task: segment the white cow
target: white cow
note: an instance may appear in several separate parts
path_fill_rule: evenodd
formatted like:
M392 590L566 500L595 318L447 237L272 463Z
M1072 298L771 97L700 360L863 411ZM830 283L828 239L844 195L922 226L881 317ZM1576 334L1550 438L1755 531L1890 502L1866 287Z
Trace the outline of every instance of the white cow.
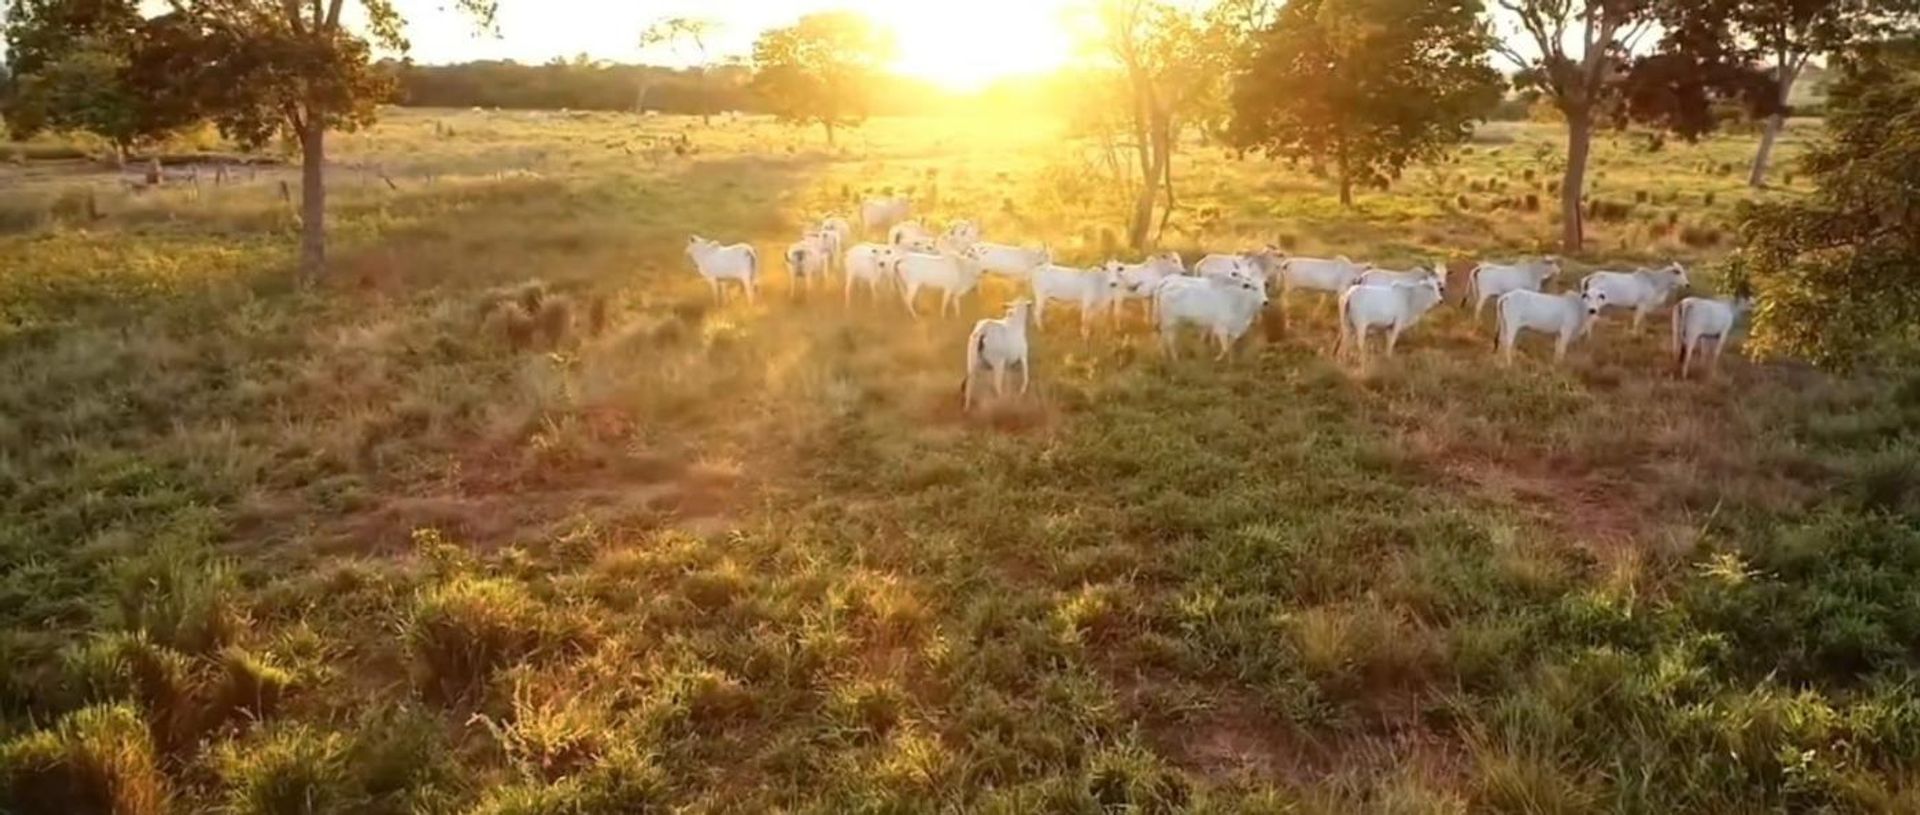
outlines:
M1169 251L1153 255L1136 264L1125 264L1113 259L1099 266L1100 270L1118 275L1122 285L1118 297L1112 301L1113 317L1117 320L1127 300L1142 300L1146 305L1148 319L1153 318L1154 294L1161 282L1171 277L1182 275L1186 270L1184 263L1178 253Z
M964 410L971 411L973 399L973 376L984 368L993 370L996 399L1004 396L1006 371L1010 366L1019 365L1022 375L1020 394L1025 395L1030 385L1029 346L1026 327L1027 317L1031 304L1025 300L1017 300L1009 304L1007 315L1001 319L983 319L977 322L968 339L967 370L961 386Z
M1358 279L1357 285L1391 285L1400 284L1407 285L1418 284L1429 278L1445 281L1445 264L1443 260L1431 268L1416 267L1406 271L1375 268L1369 268L1362 272Z
M1717 372L1718 362L1739 318L1751 310L1752 302L1746 297L1727 300L1699 297L1689 297L1682 300L1675 306L1672 317L1672 334L1671 346L1676 358L1676 373L1679 378L1685 379L1702 341L1709 338L1714 340L1713 352L1709 365L1709 377Z
M853 236L852 228L845 218L830 216L821 221L816 231L829 237L830 243L829 247L833 257L832 264L840 264L844 257L844 253L849 246Z
M1338 301L1339 333L1336 357L1350 341L1354 342L1356 357L1364 363L1367 334L1375 327L1385 327L1388 332L1386 352L1389 357L1393 355L1399 336L1419 321L1422 316L1443 300L1444 281L1430 277L1418 283L1350 287L1341 294Z
M844 296L846 304L850 306L853 289L856 281L865 283L870 292L870 299L878 299L878 286L890 279L892 264L901 250L889 244L861 243L847 249L843 261L845 276Z
M803 287L810 292L817 282L824 279L831 265L833 254L830 247L831 237L824 233L810 232L805 238L790 245L786 251L785 258L793 283L793 293L796 298Z
M909 220L893 225L888 232L888 242L897 246L923 243L931 246L935 239L935 235L918 221Z
M1278 272L1284 258L1276 247L1270 245L1259 250L1230 254L1208 254L1193 266L1193 274L1201 276L1220 274L1237 274L1255 279L1263 283L1269 282Z
M976 242L965 249L963 254L980 265L982 272L1022 280L1026 280L1035 268L1051 262L1051 253L1046 247L1032 248L985 242Z
M896 254L891 263L898 278L902 284L906 308L913 317L919 318L914 299L921 288L936 288L942 291L941 316L945 315L950 306L955 313L959 314L959 299L976 288L982 274L978 264L966 256L930 254L909 251Z
M1562 362L1572 341L1581 334L1586 322L1598 316L1605 300L1604 293L1571 291L1553 295L1522 288L1503 293L1496 302L1496 325L1495 348L1500 352L1503 363L1511 365L1518 336L1522 331L1529 330L1551 334L1556 337L1554 360L1556 364Z
M1075 303L1080 307L1080 325L1082 336L1089 336L1091 328L1090 319L1096 310L1118 294L1122 284L1117 273L1100 268L1085 270L1046 263L1034 268L1030 276L1034 302L1034 319L1036 327L1044 328L1044 313L1046 305L1051 299Z
M1474 305L1474 319L1478 322L1487 301L1517 290L1541 291L1547 281L1563 272L1560 258L1549 256L1540 259L1512 264L1480 263L1469 272L1463 305L1470 300Z
M963 219L954 221L943 235L944 242L958 250L963 250L982 240L983 232L978 222Z
M1267 290L1260 282L1233 276L1212 276L1200 277L1176 276L1164 279L1154 289L1153 298L1163 349L1169 358L1175 358L1178 329L1182 324L1196 324L1208 331L1219 345L1218 359L1226 359L1234 345L1246 332L1268 302Z
M1632 329L1635 334L1639 333L1647 313L1665 304L1676 291L1691 286L1684 267L1676 262L1659 269L1642 269L1631 272L1600 271L1589 274L1581 282L1581 291L1597 290L1605 295L1605 306L1609 308L1630 308L1634 310ZM1589 321L1583 333L1590 334L1596 321Z
M1280 294L1280 311L1283 324L1286 319L1287 304L1294 289L1309 289L1322 291L1338 295L1358 283L1360 276L1371 267L1367 264L1355 263L1343 255L1332 259L1289 257L1282 259L1279 264Z
M911 213L911 202L903 197L866 198L860 205L859 214L862 229L865 234L877 234L884 233L896 224L909 218Z
M738 281L744 289L750 304L755 300L758 269L757 253L751 246L744 244L723 245L716 241L692 235L684 251L693 262L699 275L707 281L717 301L724 302L721 282L728 280Z

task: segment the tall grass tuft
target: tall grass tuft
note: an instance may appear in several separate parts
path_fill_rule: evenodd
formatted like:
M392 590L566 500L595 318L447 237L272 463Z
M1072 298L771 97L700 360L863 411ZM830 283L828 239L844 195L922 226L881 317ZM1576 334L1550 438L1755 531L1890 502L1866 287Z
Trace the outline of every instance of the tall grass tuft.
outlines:
M422 692L431 700L445 704L459 703L481 688L494 672L532 651L539 644L543 607L521 584L510 580L459 576L422 592L405 626L408 648L414 660Z
M137 702L144 714L153 744L163 753L172 754L188 746L198 732L200 717L195 695L193 667L189 658L166 647L154 644L139 632L106 632L64 653L65 673L86 703Z
M225 791L226 811L235 815L312 815L345 811L354 798L345 763L347 740L338 732L319 732L301 723L272 729L256 740L224 742L211 761Z
M62 815L161 815L170 809L168 780L162 774L144 723L133 706L119 705L87 707L62 718L55 727L26 734L0 746L0 811L19 813L58 813Z
M237 598L237 581L229 566L178 544L168 544L140 556L119 561L114 571L118 620L123 629L142 632L157 643L191 654L209 654L232 642L246 622Z

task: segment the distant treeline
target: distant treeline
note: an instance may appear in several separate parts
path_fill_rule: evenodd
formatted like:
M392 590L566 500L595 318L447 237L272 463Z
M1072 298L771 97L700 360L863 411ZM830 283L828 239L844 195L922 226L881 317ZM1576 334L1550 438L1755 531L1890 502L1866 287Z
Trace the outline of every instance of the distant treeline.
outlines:
M399 81L398 104L419 107L603 110L652 110L675 114L721 113L725 111L764 112L764 104L749 85L752 71L741 65L720 65L704 70L616 64L577 59L536 65L505 61L484 61L445 65L386 64ZM870 92L871 114L929 113L952 101L950 93L923 81L889 75L878 80Z

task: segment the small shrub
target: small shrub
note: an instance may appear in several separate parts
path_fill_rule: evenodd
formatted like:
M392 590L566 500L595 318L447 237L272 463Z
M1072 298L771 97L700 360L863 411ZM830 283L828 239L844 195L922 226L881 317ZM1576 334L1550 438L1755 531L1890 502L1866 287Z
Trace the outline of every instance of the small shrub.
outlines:
M1471 199L1465 194L1458 194L1454 201L1456 208L1462 211L1471 211Z
M431 700L451 704L465 699L480 687L499 669L531 652L540 642L541 605L518 583L500 579L458 577L422 592L405 627L408 646L414 660L423 691Z
M62 815L162 815L168 811L169 792L165 776L161 772L145 725L134 707L123 705L87 707L62 718L54 728L26 734L0 746L0 811L22 813L58 813Z
M212 763L225 791L226 811L235 815L312 815L342 811L353 798L345 763L347 739L338 732L319 733L303 724L274 728L260 739L224 742L213 757Z
M1709 191L1703 194L1703 205L1710 207L1715 205L1717 198L1716 192Z
M223 719L240 713L260 720L272 716L295 685L295 678L291 673L259 656L237 647L228 647L218 657L218 678L212 692L209 708Z
M1527 212L1538 213L1541 209L1541 200L1538 194L1529 192L1523 197L1523 207Z

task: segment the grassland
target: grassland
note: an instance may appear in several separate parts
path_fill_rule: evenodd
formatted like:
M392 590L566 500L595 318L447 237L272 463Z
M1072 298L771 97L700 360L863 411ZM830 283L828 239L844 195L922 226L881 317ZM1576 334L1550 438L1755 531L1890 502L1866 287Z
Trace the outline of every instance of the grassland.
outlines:
M396 110L371 131L335 139L335 275L312 290L290 285L294 224L274 170L132 194L101 173L39 160L6 169L0 254L0 809L35 812L611 813L653 811L1910 812L1920 808L1920 592L1920 375L1839 378L1793 364L1732 361L1714 382L1668 379L1661 337L1609 324L1565 366L1493 367L1486 334L1449 306L1415 331L1399 358L1363 372L1332 362L1325 304L1304 306L1285 335L1273 319L1232 362L1164 361L1137 322L1082 341L1068 320L1037 339L1037 396L962 417L954 393L968 320L909 321L895 303L844 309L837 295L714 306L679 254L687 232L757 242L770 257L807 221L872 188L906 189L935 217L977 217L994 237L1047 241L1070 261L1101 259L1126 207L1091 150L1044 121L990 130L961 120L875 121L832 150L770 122ZM1414 170L1347 213L1313 174L1190 144L1177 165L1180 207L1162 242L1185 251L1265 242L1392 263L1535 252L1557 232L1550 220L1554 127L1498 124L1452 162ZM1648 152L1628 136L1598 150L1594 250L1574 267L1680 258L1711 288L1752 141L1736 137ZM483 304L532 280L582 306L574 333L554 347L517 350L480 318ZM968 307L971 318L1015 294L1002 284ZM1813 129L1796 123L1784 148L1788 162ZM610 303L597 335L584 304Z

